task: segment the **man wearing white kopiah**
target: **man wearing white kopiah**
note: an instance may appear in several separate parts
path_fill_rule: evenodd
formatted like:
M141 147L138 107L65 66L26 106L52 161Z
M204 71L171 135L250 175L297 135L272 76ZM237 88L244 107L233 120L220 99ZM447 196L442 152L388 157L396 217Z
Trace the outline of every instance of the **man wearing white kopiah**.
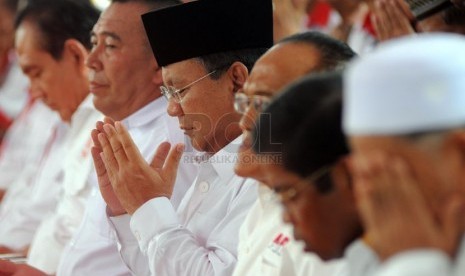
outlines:
M100 136L103 149L104 161L113 189L121 204L131 216L112 217L122 249L122 256L136 275L231 275L237 259L238 230L250 207L257 198L256 183L234 175L234 168L241 131L238 125L241 115L233 110L234 96L242 87L256 59L272 45L273 41L271 0L232 0L218 1L200 0L156 11L143 15L143 20L156 58L162 69L164 85L161 90L168 101L168 114L178 118L180 125L196 149L205 152L204 158L198 158L199 174L176 211L169 201L171 186L175 178L181 145L177 145L168 153L170 145L160 146L151 168L139 157L124 127L118 124L113 127L109 124L104 136Z
M465 51L465 37L456 35L432 34L396 40L382 45L378 50L353 64L346 74L344 126L354 152L354 165L353 172L359 210L365 225L367 239L382 261L375 275L379 276L442 275L465 275L465 245L462 240L465 232L465 182Z

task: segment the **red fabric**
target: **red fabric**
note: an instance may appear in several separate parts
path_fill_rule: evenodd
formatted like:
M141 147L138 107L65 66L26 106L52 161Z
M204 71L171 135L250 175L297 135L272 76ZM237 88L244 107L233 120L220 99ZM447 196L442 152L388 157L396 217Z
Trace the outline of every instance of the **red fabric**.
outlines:
M333 9L328 3L318 2L312 10L308 15L307 28L316 27L323 28L327 26L329 21L330 16ZM371 21L371 11L366 16L363 23L363 29L374 37L376 37L376 33Z
M322 28L327 26L330 16L332 9L332 8L329 4L320 2L316 3L314 7L310 13L308 14L308 18L307 27L318 27Z
M366 16L363 25L363 29L376 38L377 36L376 32L372 23L371 18L372 13L370 11Z
M0 112L0 129L4 129L5 130L11 125L12 121L10 118L1 111Z

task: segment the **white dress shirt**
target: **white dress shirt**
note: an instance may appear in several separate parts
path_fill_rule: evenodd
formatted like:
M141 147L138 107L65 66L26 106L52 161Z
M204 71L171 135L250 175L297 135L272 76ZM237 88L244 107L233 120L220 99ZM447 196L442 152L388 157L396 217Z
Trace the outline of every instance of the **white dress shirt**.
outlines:
M111 218L117 234L122 250L122 257L135 275L174 275L178 276L187 275L231 275L236 264L237 256L238 231L248 211L257 198L257 187L255 181L249 180L236 176L233 169L234 165L237 160L237 149L241 142L241 136L216 154L200 162L198 175L182 201L177 211L166 197L155 198L147 202L138 209L131 218L127 215Z
M93 191L91 196L86 204L86 209L83 221L72 239L65 249L56 275L131 275L129 271L121 259L117 246L116 238L110 228L106 213L106 205L99 191L95 170L90 174L88 182ZM166 100L160 97L122 121L147 162L151 160L159 144L165 141L176 143L184 142L184 135L179 129L177 120L167 115L166 110ZM172 197L173 204L177 205L192 181L196 174L197 168L191 164L180 164L180 169Z
M90 127L90 123L86 121L90 115L96 112L92 105L86 100L81 104L73 115L70 124L60 122L60 125L55 129L54 134L45 149L37 175L31 176L23 181L15 182L6 195L5 202L3 202L0 217L0 244L16 250L21 250L30 244L35 233L42 220L52 213L55 209L59 195L62 190L63 179L64 159L69 157L70 153L68 150L73 144L80 144L84 145L88 139L79 134L83 132L89 132Z
M21 114L9 128L3 141L2 142L0 154L0 189L6 189L22 175L30 174L34 175L37 171L43 153L48 140L50 139L53 129L60 119L57 113L51 110L41 101L38 100L25 108Z
M29 83L27 77L23 73L17 62L16 57L13 50L9 55L9 67L5 77L4 82L0 86L0 109L3 113L11 118L15 118L19 114L26 104L28 99L28 92Z
M28 254L28 259L27 263L49 274L55 273L65 244L69 241L79 225L81 223L84 211L84 205L90 194L91 189L87 182L87 178L93 168L90 151L92 144L90 136L90 132L95 126L96 120L103 120L103 115L93 107L92 96L89 96L81 105L80 109L76 115L72 119L71 124L73 128L80 131L74 132L73 138L66 144L66 153L62 160L63 179L61 185L62 188L58 197L58 202L55 211L45 218L40 225L31 244Z
M327 276L344 275L347 268L345 261L339 261L323 262L319 257L314 254L304 252L304 247L302 243L294 240L293 235L292 226L284 223L282 220L282 207L272 190L265 185L259 184L259 198L255 203L248 214L239 232L238 261L233 276L254 276L258 275L277 276L291 276L295 275L316 276L323 275Z

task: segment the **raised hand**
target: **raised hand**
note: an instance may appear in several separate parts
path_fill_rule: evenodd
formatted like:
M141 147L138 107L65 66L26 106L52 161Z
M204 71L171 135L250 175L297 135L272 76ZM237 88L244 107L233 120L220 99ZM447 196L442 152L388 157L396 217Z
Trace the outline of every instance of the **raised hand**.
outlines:
M304 20L307 15L307 8L313 4L314 0L273 0L273 10L274 32L274 40L277 41L283 38L301 31L303 24Z
M106 117L103 122L100 121L96 123L96 129L92 130L91 135L94 145L91 150L92 155L99 185L99 188L103 198L107 204L112 216L116 216L121 215L126 213L126 210L122 206L119 200L114 192L103 161L101 157L101 153L103 152L102 147L98 139L98 135L104 132L103 126L105 123L109 124L114 125L114 123L110 118Z
M119 122L115 122L114 126L110 124L103 124L103 133L96 134L102 150L100 157L104 164L105 169L114 192L122 206L129 214L133 214L139 207L149 200L156 197L165 197L170 198L172 193L176 177L179 162L184 150L184 144L178 144L170 150L171 146L168 142L161 143L151 164L148 164L140 153L125 127Z
M371 19L379 40L379 41L383 41L399 37L416 33L412 23L414 21L414 17L406 3L402 0L375 0L375 6Z
M421 191L420 184L413 176L407 164L401 158L388 158L380 153L369 156L362 156L354 157L352 169L354 177L354 188L357 200L357 204L365 229L367 241L383 260L403 251L421 248L433 248L444 251L451 256L453 256L463 233L463 215L465 211L464 202L459 196L451 198L442 211L434 212Z

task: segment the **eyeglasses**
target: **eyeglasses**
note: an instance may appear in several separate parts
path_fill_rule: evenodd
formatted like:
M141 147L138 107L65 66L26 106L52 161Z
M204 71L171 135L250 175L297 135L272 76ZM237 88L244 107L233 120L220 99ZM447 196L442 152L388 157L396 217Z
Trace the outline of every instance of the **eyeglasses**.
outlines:
M180 89L177 89L171 86L160 86L161 94L165 97L168 102L172 99L177 103L181 103L182 99L182 98L181 94L191 87L195 84L215 73L218 70L215 70L211 72L194 81Z
M248 108L252 105L255 110L260 113L264 111L269 105L271 101L270 97L258 95L255 95L249 96L242 92L238 92L235 94L235 98L234 107L235 109L238 113L243 114L247 112Z
M286 204L290 202L295 201L298 197L301 194L309 188L312 187L312 183L319 181L323 177L331 172L333 166L324 166L308 176L304 179L292 185L292 187L277 187L273 188L274 192L277 194L278 198L282 204Z

